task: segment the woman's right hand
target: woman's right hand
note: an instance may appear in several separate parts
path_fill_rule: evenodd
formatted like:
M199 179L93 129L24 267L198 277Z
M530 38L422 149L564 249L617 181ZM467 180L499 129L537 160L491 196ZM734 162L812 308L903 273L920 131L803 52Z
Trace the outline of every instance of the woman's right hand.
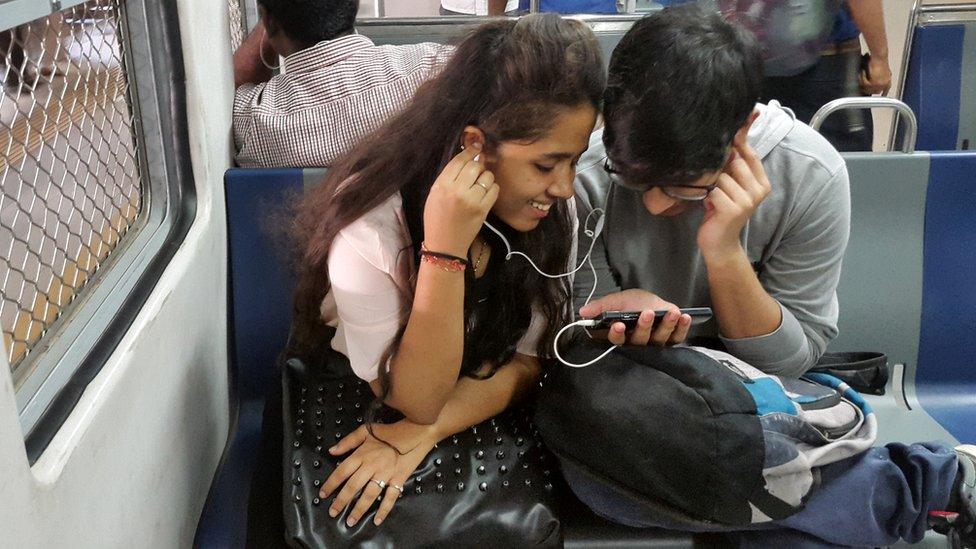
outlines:
M437 435L433 426L415 424L405 419L392 424L372 424L372 434L366 426L360 426L328 450L333 457L350 453L326 480L319 493L319 498L326 499L338 491L335 499L329 508L329 515L336 518L348 505L353 505L345 523L350 527L354 526L378 499L382 499L374 519L374 525L380 525L393 508L410 476L436 445Z
M466 258L470 247L498 196L499 189L491 172L486 169L480 143L475 143L455 156L444 168L433 184L425 204L423 217L425 245L432 251Z

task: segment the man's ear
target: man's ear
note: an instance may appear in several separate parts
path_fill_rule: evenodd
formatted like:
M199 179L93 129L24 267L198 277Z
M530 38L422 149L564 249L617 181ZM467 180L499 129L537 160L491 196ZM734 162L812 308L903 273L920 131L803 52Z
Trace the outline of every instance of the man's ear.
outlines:
M274 17L269 14L264 6L258 3L258 13L260 19L264 25L268 38L271 39L275 38L281 31L281 26Z
M747 141L747 136L750 128L760 114L758 109L754 109L747 118L746 122L738 130L733 140L733 144L745 144Z

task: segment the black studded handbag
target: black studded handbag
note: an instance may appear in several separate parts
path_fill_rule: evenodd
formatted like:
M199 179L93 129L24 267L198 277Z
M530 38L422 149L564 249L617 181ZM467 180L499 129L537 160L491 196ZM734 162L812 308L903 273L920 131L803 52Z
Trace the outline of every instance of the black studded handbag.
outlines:
M298 359L287 360L283 378L284 458L284 509L286 538L292 546L305 548L334 547L490 547L562 546L562 530L557 513L557 501L568 493L554 459L542 443L526 408L515 408L439 443L405 484L403 496L379 528L372 523L376 505L351 529L344 523L348 510L335 518L328 516L329 501L320 501L317 494L323 482L342 460L328 454L327 448L365 422L365 411L374 398L367 384L353 375L344 356L328 349L324 362L311 369Z

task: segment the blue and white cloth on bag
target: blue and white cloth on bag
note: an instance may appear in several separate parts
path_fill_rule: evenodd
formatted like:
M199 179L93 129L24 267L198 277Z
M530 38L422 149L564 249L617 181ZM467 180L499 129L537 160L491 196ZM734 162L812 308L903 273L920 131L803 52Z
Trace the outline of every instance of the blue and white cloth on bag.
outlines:
M868 450L877 439L877 419L870 406L860 394L836 377L821 373L808 373L800 378L782 378L766 374L727 353L695 346L698 352L708 355L737 375L756 403L757 415L762 426L765 449L763 473L768 493L797 508L813 486L817 467L845 459ZM772 520L753 505L753 524Z

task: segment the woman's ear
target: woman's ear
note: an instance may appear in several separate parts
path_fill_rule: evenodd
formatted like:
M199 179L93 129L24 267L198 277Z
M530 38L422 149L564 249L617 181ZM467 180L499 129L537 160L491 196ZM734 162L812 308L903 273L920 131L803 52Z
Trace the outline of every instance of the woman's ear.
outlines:
M466 149L480 143L482 152L481 157L483 161L490 163L496 162L496 151L491 149L487 143L487 139L483 131L476 126L469 125L464 128L462 135L462 147Z
M485 147L486 140L484 132L476 126L467 125L462 132L461 141L461 146L466 149L479 144L483 150Z

